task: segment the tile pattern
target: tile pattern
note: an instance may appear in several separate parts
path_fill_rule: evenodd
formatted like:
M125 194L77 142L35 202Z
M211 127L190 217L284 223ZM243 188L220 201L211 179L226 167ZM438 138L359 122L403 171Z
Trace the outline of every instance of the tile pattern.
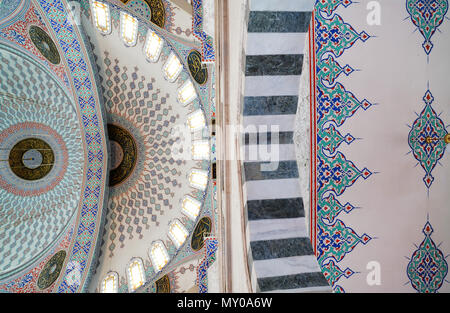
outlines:
M243 140L245 145L250 145L269 150L278 149L280 154L279 161L271 171L264 167L265 163L248 158L244 162L243 169L247 186L247 207L250 236L250 250L260 292L289 290L291 292L307 292L310 287L321 287L330 292L327 280L321 272L314 255L310 240L307 236L303 203L298 187L298 191L290 185L300 179L294 151L293 139L294 123L286 123L289 119L293 120L297 110L298 101L299 79L302 70L303 54L293 54L292 45L273 47L270 42L274 35L278 37L277 42L283 44L281 38L305 38L312 13L292 3L277 3L281 11L274 11L274 2L268 1L263 2L253 1L249 4L251 9L249 16L248 31L249 37L259 38L248 42L245 68L246 82L243 112L246 131ZM267 262L278 262L282 267L267 266ZM278 126L281 132L275 133L271 126ZM271 188L266 193L260 188ZM282 9L287 6L293 11ZM291 190L284 194L282 190ZM260 186L253 189L253 184Z

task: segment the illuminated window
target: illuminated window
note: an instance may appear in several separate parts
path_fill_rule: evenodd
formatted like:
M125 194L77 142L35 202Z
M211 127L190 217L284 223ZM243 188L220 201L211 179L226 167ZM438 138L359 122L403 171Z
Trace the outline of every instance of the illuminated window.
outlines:
M123 12L121 12L121 34L122 38L127 45L129 46L133 46L136 44L137 38L137 30L138 22L134 17L127 13Z
M197 189L204 191L206 188L208 181L208 172L206 171L201 170L197 169L192 169L189 175L189 181L191 186Z
M128 268L129 287L130 291L134 291L135 290L144 284L144 280L145 280L143 263L141 259L136 259L132 260Z
M169 229L169 236L170 238L176 246L178 249L184 243L188 235L188 232L184 226L179 220L176 219L170 224Z
M111 24L109 6L106 4L102 2L97 1L93 1L92 5L93 11L94 21L96 26L102 33L106 34L110 33L111 29Z
M170 82L174 82L182 71L182 65L180 61L176 55L172 52L169 56L169 57L163 69L166 77Z
M203 113L202 110L197 110L189 115L187 118L188 127L192 130L190 131L196 131L201 129L205 127L206 125L206 121Z
M185 196L185 197L182 202L182 213L189 217L193 220L195 220L199 214L201 206L201 203L195 199L189 196Z
M145 53L147 57L148 60L152 62L157 62L159 58L162 48L163 44L163 40L154 32L150 30L148 32L146 44L145 49Z
M178 94L178 99L181 104L186 105L190 103L195 99L197 98L197 94L193 84L191 80L189 80L179 89Z
M156 241L158 242L153 243L151 248L150 255L154 269L157 272L161 271L163 267L167 264L169 260L169 256L166 249L164 245L161 241Z
M202 141L194 141L192 144L191 150L192 158L195 160L205 160L209 159L210 154L210 150L209 143L206 139Z
M117 273L109 273L104 279L102 282L101 291L103 293L117 293L118 291L118 277Z

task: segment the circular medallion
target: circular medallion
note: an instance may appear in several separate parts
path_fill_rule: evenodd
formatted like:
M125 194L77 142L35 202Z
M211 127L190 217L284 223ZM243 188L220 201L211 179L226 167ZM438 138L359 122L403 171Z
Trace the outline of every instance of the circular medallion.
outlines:
M107 124L109 139L112 143L111 148L111 157L112 163L110 173L109 185L114 186L118 185L127 179L133 171L137 160L137 149L135 141L132 135L128 131L121 127L113 124Z
M190 72L194 79L198 84L202 85L206 83L208 78L208 71L206 67L202 64L202 60L200 52L196 50L192 50L189 54L187 60Z
M55 44L48 34L38 26L32 25L29 29L29 35L31 40L35 46L44 57L51 63L56 65L60 63L60 57L59 53Z
M12 172L24 180L33 181L41 179L48 175L53 167L55 160L54 153L50 145L41 139L37 138L29 138L20 141L11 149L8 160Z
M62 250L52 256L48 262L44 266L38 278L37 285L41 290L49 288L58 278L61 272L66 256L66 251Z
M210 218L208 217L202 217L204 218L200 219L195 228L192 236L191 243L191 248L195 251L199 251L204 245L204 238L210 235L212 223Z

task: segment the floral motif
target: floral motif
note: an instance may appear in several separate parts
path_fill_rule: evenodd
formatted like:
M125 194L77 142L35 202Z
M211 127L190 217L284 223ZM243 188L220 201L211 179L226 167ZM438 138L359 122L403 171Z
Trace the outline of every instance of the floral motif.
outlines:
M423 180L427 188L430 188L434 180L432 172L438 162L444 155L446 145L443 139L448 133L443 122L435 111L431 105L435 99L429 90L428 90L423 98L426 105L420 115L413 124L408 138L408 142L412 150L414 156L419 162L426 173Z
M448 272L448 265L443 254L439 249L431 238L431 236L434 230L429 222L424 225L423 231L425 238L421 244L413 254L407 267L407 274L413 288L421 293L436 293L441 287Z
M407 10L413 23L419 30L425 40L422 46L427 55L429 55L434 45L431 41L431 39L438 28L442 23L448 11L448 0L407 0L406 4Z

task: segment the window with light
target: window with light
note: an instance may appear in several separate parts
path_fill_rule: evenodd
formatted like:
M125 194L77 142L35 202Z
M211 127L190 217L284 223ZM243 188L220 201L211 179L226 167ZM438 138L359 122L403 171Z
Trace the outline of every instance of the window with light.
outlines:
M203 191L206 189L208 181L208 172L206 171L201 170L197 169L192 169L189 175L189 182L191 186L192 187L197 189Z
M169 256L166 249L164 245L161 241L156 241L158 242L153 243L151 249L151 258L153 266L156 272L158 272L162 270L164 266L168 263L169 259Z
M188 232L184 226L179 220L175 219L169 226L169 236L170 238L177 248L180 248L183 244L188 236Z
M201 203L195 199L189 196L185 196L185 197L182 202L182 213L184 214L193 220L194 220L198 217L200 210L201 207Z
M187 120L188 127L189 127L191 131L197 131L202 129L206 126L206 122L205 117L201 109L196 111L188 115Z
M178 77L182 70L182 65L178 57L172 52L169 56L169 57L163 68L166 79L170 82L174 82Z
M104 293L117 293L118 291L118 277L117 273L110 273L103 279L102 283L101 292Z
M128 269L129 283L129 287L132 292L144 284L145 278L144 273L144 269L143 265L142 260L138 259L134 259L130 264Z
M191 152L192 158L195 160L205 160L209 159L210 155L210 148L209 143L206 139L201 141L195 141L192 143Z
M138 21L134 17L129 14L125 12L121 12L121 36L126 45L130 46L134 46L136 43L137 39L138 25Z
M146 44L145 49L145 53L148 60L152 62L157 62L159 58L163 45L163 40L154 32L150 30L148 32Z
M109 6L106 4L102 2L98 1L92 1L92 6L94 21L96 28L102 32L103 34L107 34L110 33L111 29L111 23Z
M183 105L187 105L197 98L197 94L194 86L191 80L188 80L180 89L178 92L178 101Z

